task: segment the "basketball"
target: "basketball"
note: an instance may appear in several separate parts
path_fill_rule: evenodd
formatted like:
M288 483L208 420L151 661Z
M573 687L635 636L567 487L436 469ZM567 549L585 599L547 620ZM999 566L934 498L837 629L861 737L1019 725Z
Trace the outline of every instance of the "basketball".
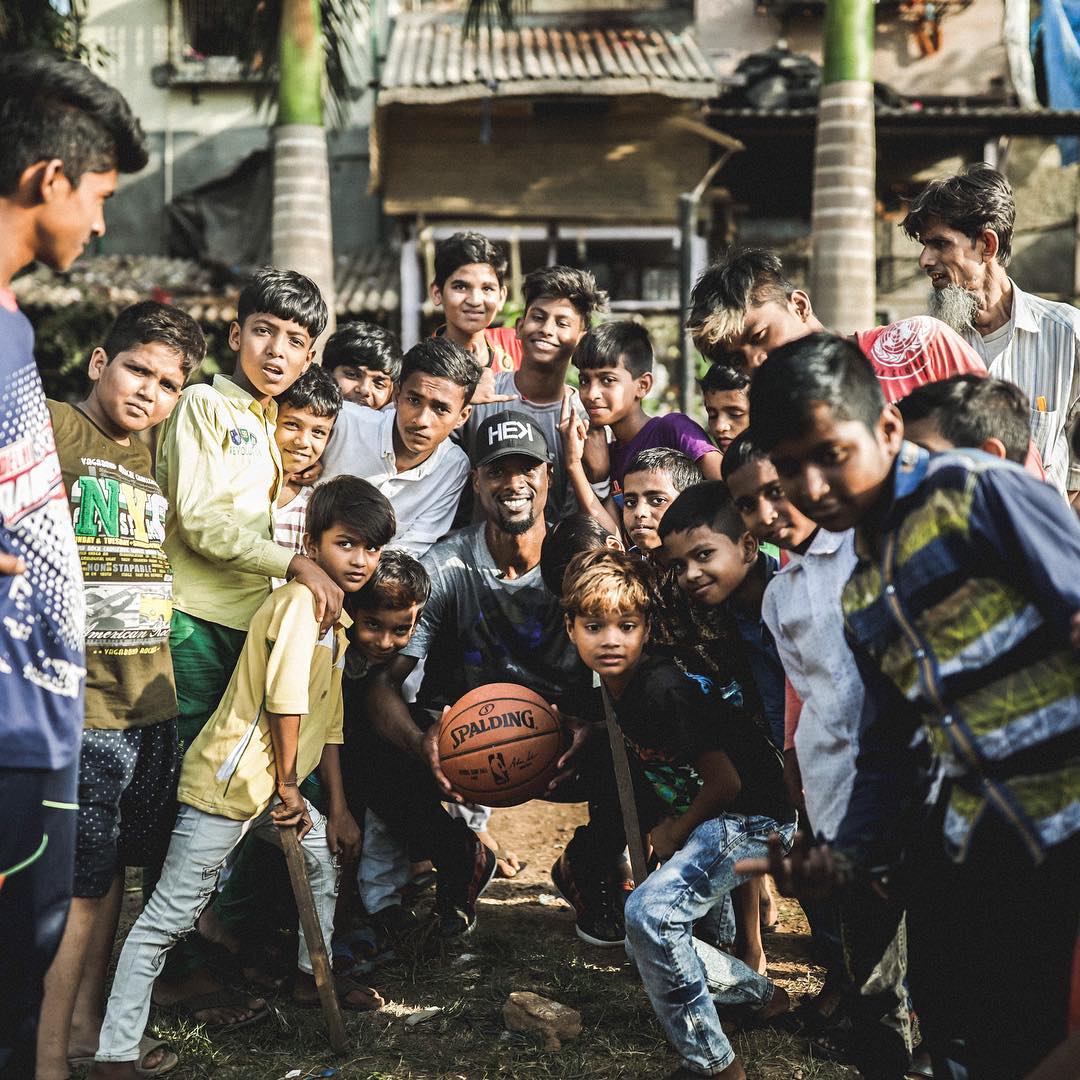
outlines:
M540 696L524 686L506 683L493 683L478 687L461 697L451 708L441 723L438 742L442 770L455 790L468 800L485 806L506 807L521 804L543 793L556 771L556 764L563 750L562 728L551 706Z

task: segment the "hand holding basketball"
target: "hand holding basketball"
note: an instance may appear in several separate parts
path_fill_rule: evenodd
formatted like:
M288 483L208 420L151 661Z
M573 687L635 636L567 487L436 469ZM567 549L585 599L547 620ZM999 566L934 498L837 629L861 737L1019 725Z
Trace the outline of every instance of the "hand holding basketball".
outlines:
M424 732L421 744L422 756L427 763L440 790L446 800L460 803L464 801L463 797L455 791L442 769L439 748L439 736L451 707L445 705L440 723L434 724Z
M526 687L504 682L477 687L444 712L437 734L437 745L431 747L433 773L447 783L445 788L481 805L502 807L517 805L544 794L564 757L562 729L556 711L542 697Z

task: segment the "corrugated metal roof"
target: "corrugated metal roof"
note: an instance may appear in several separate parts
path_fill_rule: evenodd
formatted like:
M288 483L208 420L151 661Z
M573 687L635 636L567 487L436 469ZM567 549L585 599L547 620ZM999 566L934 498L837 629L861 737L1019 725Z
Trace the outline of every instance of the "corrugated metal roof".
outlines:
M68 272L56 273L40 266L12 283L20 305L53 308L86 302L115 311L150 296L177 305L198 321L209 323L233 321L241 282L189 259L136 255L83 256ZM337 317L384 318L399 311L399 262L397 254L389 249L373 248L336 257Z
M1013 133L1050 134L1070 134L1080 132L1080 110L1028 109L1016 106L960 103L955 105L913 105L904 107L876 106L875 115L879 126L916 127L935 125L946 126L971 126L974 131L986 126L998 126ZM743 121L765 124L771 121L805 123L809 131L817 121L817 108L765 109L740 106L726 106L721 103L709 109L710 119L729 123Z
M577 95L656 94L679 99L709 99L717 93L717 76L688 28L676 30L654 25L587 25L577 18L534 20L521 19L513 29L481 27L475 38L465 38L461 17L420 13L401 15L394 26L387 61L380 79L379 103L433 104L481 98L572 94Z

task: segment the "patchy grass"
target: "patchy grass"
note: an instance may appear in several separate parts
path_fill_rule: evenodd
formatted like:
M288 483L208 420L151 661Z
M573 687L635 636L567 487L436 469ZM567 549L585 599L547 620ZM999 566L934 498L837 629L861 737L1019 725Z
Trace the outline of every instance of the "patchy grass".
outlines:
M380 1080L385 1077L447 1080L510 1077L526 1080L586 1080L663 1077L677 1066L639 982L621 951L591 948L575 938L571 910L553 897L546 871L570 831L584 816L579 808L534 805L499 814L494 825L505 845L508 841L532 863L517 880L496 882L481 901L475 933L434 955L424 955L419 939L374 973L371 980L390 1004L377 1014L345 1013L351 1044L348 1056L335 1060L327 1044L321 1011L294 1008L285 993L275 1000L272 1020L230 1035L205 1036L201 1030L160 1019L150 1024L182 1057L173 1080L278 1080L294 1069L317 1076L321 1067L337 1068L341 1080ZM805 1041L766 1030L736 1035L736 1051L754 1080L839 1080L856 1075L844 1067L812 1060ZM537 1037L506 1032L500 1010L510 991L530 989L581 1011L584 1032L560 1051L545 1051ZM782 901L781 933L765 938L771 975L796 998L818 988L818 974L805 958L805 924L798 909ZM414 1026L405 1023L409 1015L436 1006L441 1012Z

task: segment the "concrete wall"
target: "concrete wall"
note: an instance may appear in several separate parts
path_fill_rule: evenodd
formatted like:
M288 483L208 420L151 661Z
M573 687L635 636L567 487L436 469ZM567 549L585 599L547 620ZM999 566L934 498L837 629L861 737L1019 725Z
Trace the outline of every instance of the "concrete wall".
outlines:
M150 165L137 176L123 177L108 212L109 230L97 248L102 252L164 253L164 206L167 198L226 173L253 150L268 145L273 112L269 103L257 104L255 91L247 87L204 86L195 94L187 87L156 87L152 78L153 68L169 61L168 0L91 0L86 27L87 39L102 44L111 54L100 74L124 93L147 133L151 156ZM330 137L331 180L336 250L346 251L375 242L380 236L379 202L367 195L368 171L367 136L373 93L369 90L351 107L348 126Z
M895 7L882 8L875 29L874 78L903 94L933 96L946 95L969 96L999 93L1002 85L1008 86L1005 49L1002 42L1003 0L975 0L964 10L946 15L942 22L942 48L933 56L921 57L912 36L912 24L901 21ZM783 38L794 52L806 54L821 63L822 21L820 14L808 14L799 9L784 18L759 12L752 0L695 0L695 23L698 39L706 53L714 59L722 76L731 73L744 54L765 50Z

